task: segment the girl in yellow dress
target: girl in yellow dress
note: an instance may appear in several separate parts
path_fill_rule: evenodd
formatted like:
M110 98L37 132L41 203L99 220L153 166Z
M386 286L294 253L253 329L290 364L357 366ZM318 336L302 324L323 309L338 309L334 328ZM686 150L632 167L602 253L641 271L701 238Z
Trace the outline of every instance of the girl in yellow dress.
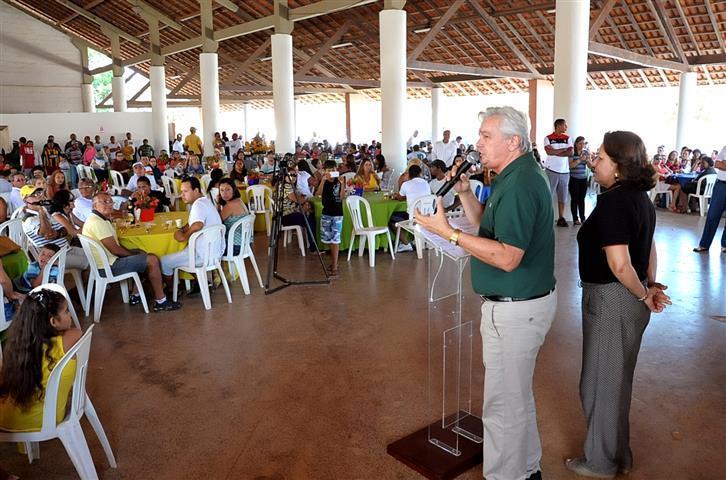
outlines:
M369 159L364 159L361 163L359 168L353 181L354 185L360 181L363 185L365 191L374 191L380 189L378 178L374 171L373 162Z
M9 330L9 335L3 353L3 361L0 373L0 429L8 431L39 431L42 426L45 391L52 369L65 354L81 337L83 332L72 327L71 318L65 298L62 294L48 290L40 289L32 292L27 296ZM61 422L65 416L66 408L76 371L76 360L72 359L62 372L57 401L56 421Z

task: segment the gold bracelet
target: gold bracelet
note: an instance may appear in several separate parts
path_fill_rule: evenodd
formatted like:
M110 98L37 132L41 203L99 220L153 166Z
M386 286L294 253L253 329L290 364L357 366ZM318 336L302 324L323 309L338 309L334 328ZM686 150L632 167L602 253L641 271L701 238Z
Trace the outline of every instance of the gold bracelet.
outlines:
M462 232L460 229L455 229L451 236L449 238L449 242L454 245L458 247L459 237Z
M638 299L639 302L643 302L648 296L648 287L644 286L645 290L645 295L643 297L639 298Z

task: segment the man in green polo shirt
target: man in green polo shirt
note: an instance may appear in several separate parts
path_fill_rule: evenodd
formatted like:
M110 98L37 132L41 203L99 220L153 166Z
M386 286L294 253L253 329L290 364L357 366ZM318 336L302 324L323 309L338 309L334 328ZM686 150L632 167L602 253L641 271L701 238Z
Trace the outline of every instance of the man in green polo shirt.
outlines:
M485 377L483 419L484 430L483 451L483 475L488 480L540 480L541 447L537 427L532 381L537 353L554 319L557 302L554 273L554 215L548 181L531 152L528 121L524 114L510 107L488 108L478 116L481 123L477 145L483 165L497 172L490 197L485 205L481 205L473 194L466 176L462 175L455 188L470 222L479 226L478 235L468 235L452 227L445 216L442 198L438 199L437 213L430 216L416 214L417 221L425 228L460 246L473 256L471 267L473 289L483 298L481 324Z

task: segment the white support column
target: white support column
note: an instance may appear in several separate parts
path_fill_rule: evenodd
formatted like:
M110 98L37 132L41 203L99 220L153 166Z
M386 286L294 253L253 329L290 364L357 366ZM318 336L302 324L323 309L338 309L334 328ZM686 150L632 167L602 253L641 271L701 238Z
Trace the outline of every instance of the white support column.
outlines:
M217 53L200 53L200 75L201 91L203 134L202 139L204 151L204 157L214 155L213 146L214 134L218 129L219 104L218 56Z
M275 150L277 154L295 153L295 113L293 76L292 35L275 33L271 36L272 69L274 112L276 134L275 139Z
M443 89L440 87L433 87L431 91L431 104L432 112L431 135L431 142L433 143L440 138L440 102L442 94Z
M83 112L92 113L96 111L95 106L93 90L92 84L86 83L81 84L83 108Z
M115 112L123 112L127 111L127 104L125 92L125 81L122 74L121 76L113 76L112 81L112 85L113 107Z
M396 175L402 174L406 166L406 140L404 114L406 95L406 10L392 9L386 9L379 12L380 36L380 45L386 47L380 49L380 68L382 119L381 123L382 135L382 152L386 159L386 163L396 170Z
M697 85L697 72L684 72L680 74L679 98L676 137L676 150L680 151L683 146L687 145L688 139L691 132L692 119L694 115L692 111L692 100L694 91Z
M554 85L554 118L564 118L569 125L568 134L573 137L583 133L584 127L582 120L582 106L586 90L587 76L587 60L590 7L590 0L557 0L556 7Z
M242 133L243 133L243 139L246 143L250 141L248 124L248 114L249 104L244 102L243 107L244 129Z
M165 66L150 66L150 77L152 112L152 130L153 136L152 140L154 148L157 154L163 149L169 151L169 135L167 123L167 105L165 79Z
M538 144L540 153L543 153L542 142L544 137L552 132L553 126L553 84L547 80L530 79L529 82L529 116L531 125L530 132L530 140L534 143Z

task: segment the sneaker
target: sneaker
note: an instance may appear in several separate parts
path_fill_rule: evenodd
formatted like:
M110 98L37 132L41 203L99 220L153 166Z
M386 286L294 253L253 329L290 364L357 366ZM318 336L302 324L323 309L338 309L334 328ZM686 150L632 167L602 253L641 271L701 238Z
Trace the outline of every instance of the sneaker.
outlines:
M694 247L693 252L700 253L707 252L708 250L707 248L700 246L699 246L695 248Z
M564 218L560 217L557 221L557 226L562 227L567 227L568 225L567 221Z
M577 457L579 458L567 459L565 463L566 468L580 476L594 478L614 478L616 473L610 474L603 474L592 471L586 464L586 461L584 457Z
M137 305L141 303L141 299L140 295L136 294L132 294L129 298L129 305L133 306Z
M396 253L400 253L412 251L414 250L412 245L410 244L406 244L400 243L396 251Z
M167 311L178 310L182 306L180 302L174 302L168 298L162 303L154 301L153 312Z

